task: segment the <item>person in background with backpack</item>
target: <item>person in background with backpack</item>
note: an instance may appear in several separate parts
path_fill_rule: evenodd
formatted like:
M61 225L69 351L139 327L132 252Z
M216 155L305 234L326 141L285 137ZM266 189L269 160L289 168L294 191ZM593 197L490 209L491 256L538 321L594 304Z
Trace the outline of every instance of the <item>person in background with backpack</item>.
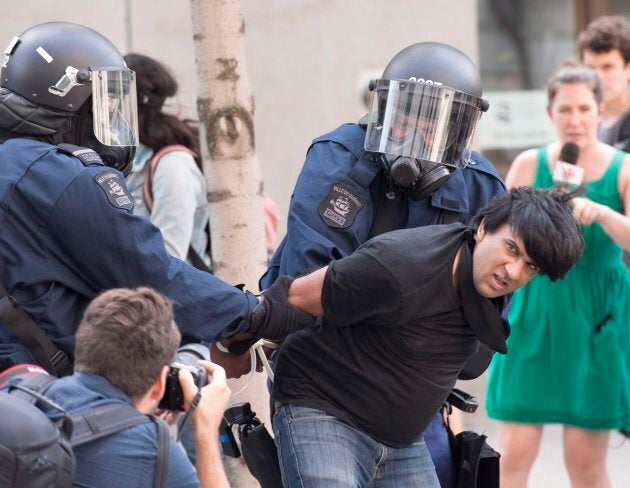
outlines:
M219 426L230 395L223 368L207 361L198 361L207 373L209 381L200 391L200 398L196 398L198 389L189 370L181 366L178 377L187 409L196 401L189 416L193 429L197 450L197 472L165 427L156 426L157 419L146 420L100 438L76 445L77 435L80 426L75 419L83 412L89 412L106 405L132 406L143 415L154 415L166 391L167 377L181 339L170 301L151 288L143 287L134 289L112 289L96 297L87 308L77 331L74 374L54 381L44 393L45 398L63 409L73 419L74 425L72 440L75 462L73 486L108 488L135 487L198 487L224 488L229 486L223 469L219 444ZM25 479L28 473L19 473L8 486L14 486L18 482L33 488L43 479L47 480L46 486L60 487L65 474L58 472L54 478L52 466L27 466L33 478ZM61 420L64 414L41 401L37 403L53 421ZM34 388L30 368L24 376L8 383ZM159 460L167 468L165 477L163 471L155 468ZM7 449L5 437L0 434L0 443ZM0 486L5 487L6 478L0 477ZM130 417L137 412L132 410L122 416ZM160 438L160 428L167 435ZM46 437L40 436L40 446ZM49 465L54 457L49 455Z
M208 253L208 207L205 179L202 173L198 128L193 121L181 118L163 111L166 99L176 96L178 89L177 81L166 67L157 60L142 54L130 53L125 56L126 65L136 72L136 82L138 94L138 121L140 142L131 173L127 178L128 187L134 198L135 213L146 217L161 230L169 254L193 264L196 268L209 270L210 264ZM265 234L268 253L274 252L276 240L276 231L279 219L277 205L265 193L264 200Z
M175 96L178 90L177 81L163 64L148 56L132 53L125 56L125 62L136 74L138 113L139 144L130 175L126 179L135 204L134 213L146 217L161 230L167 251L179 259L186 260L197 267L209 269L210 263L207 251L208 241L208 208L205 179L202 173L198 130L191 120L184 120L163 111L166 99Z

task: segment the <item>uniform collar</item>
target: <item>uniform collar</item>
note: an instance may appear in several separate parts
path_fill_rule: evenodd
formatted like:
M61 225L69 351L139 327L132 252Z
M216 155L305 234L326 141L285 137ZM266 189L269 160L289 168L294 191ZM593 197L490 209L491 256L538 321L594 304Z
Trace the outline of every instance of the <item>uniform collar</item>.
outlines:
M445 209L461 213L470 213L468 190L462 169L456 168L444 185L431 196L431 204L433 207Z
M381 163L379 154L364 151L354 165L348 176L361 186L367 189L376 176L383 168Z

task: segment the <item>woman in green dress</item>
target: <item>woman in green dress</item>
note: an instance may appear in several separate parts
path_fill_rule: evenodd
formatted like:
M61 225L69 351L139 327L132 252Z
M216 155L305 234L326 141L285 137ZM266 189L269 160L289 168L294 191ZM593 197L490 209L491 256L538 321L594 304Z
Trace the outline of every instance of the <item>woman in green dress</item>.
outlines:
M577 166L583 170L582 186L586 189L586 196L573 199L574 215L582 225L586 246L582 258L563 280L553 283L541 275L514 295L509 313L512 332L508 342L509 354L494 358L489 377L487 408L489 416L500 421L498 438L501 457L501 488L524 487L538 452L544 423L563 423L564 458L572 487L610 487L606 466L606 458L610 429L630 429L630 277L621 259L622 249L630 250L630 156L597 140L597 129L601 108L601 91L597 73L585 67L567 67L560 70L548 83L548 114L556 129L559 140L544 147L523 152L514 161L506 179L507 187L529 186L552 187L561 146L571 141L579 147Z

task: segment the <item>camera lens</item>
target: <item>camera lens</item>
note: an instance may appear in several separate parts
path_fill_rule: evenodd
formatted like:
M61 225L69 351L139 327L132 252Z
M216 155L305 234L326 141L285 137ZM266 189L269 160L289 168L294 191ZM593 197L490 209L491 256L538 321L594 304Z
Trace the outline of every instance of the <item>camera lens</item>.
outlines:
M190 368L197 369L199 366L197 362L199 359L206 360L210 359L209 349L205 346L201 344L194 344L188 344L181 347L177 350L176 355L173 362L187 366L189 370Z

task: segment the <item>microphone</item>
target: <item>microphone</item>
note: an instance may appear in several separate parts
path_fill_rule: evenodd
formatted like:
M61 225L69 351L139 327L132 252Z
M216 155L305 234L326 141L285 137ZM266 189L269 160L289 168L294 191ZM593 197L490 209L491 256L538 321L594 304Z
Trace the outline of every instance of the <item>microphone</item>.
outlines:
M570 191L580 186L583 180L584 173L584 169L575 165L579 155L579 148L576 143L568 142L562 146L558 160L553 174L553 178L556 188L563 190L566 189Z

